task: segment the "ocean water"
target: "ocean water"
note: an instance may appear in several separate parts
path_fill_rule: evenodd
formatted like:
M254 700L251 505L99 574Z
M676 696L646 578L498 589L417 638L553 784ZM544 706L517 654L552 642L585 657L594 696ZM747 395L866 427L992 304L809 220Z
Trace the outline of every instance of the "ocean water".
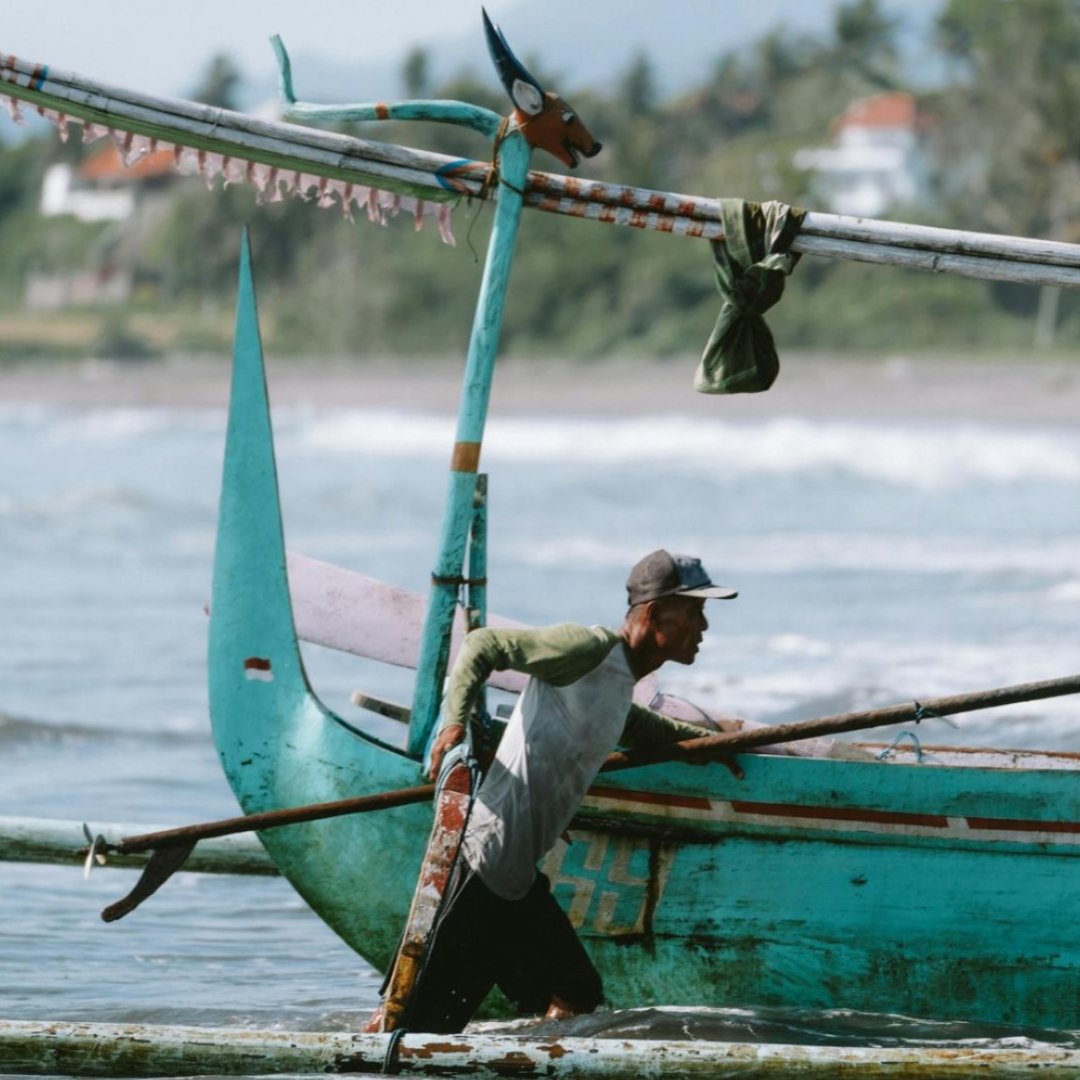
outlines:
M716 580L739 588L738 601L710 605L711 628L695 667L661 672L662 687L710 706L766 721L790 720L1077 673L1080 590L1080 430L917 421L876 424L783 417L744 423L671 417L495 417L485 444L484 468L490 473L491 610L532 623L569 620L618 624L628 566L655 546L699 554ZM83 409L30 405L0 407L0 815L177 824L236 814L209 735L205 681L206 616L225 425L223 409ZM106 926L97 912L130 888L131 875L103 871L85 881L77 868L0 863L0 1018L255 1025L350 1030L376 1003L379 977L333 936L281 880L179 875L132 917ZM422 591L432 567L453 430L451 418L410 412L282 406L274 414L286 534L289 548ZM582 1022L581 1034L714 1038L762 1037L782 1041L1004 1037L968 1026L934 1029L849 1014L783 1014L734 1008L606 1014ZM957 729L930 718L918 731L924 743L1080 750L1076 701L1066 698L959 716ZM315 690L329 707L389 738L401 735L392 722L367 717L348 702L354 688L408 702L412 675L310 647L305 654Z

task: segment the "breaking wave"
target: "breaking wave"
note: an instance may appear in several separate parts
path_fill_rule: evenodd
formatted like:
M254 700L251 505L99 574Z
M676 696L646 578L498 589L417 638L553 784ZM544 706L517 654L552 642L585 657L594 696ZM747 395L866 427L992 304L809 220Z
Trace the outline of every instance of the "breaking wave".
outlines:
M17 717L0 712L0 748L12 750L22 747L48 747L56 745L70 746L76 743L143 742L164 743L204 743L207 737L202 722L185 727L178 721L157 724L150 730L140 732L124 729L61 721L50 721Z
M1044 585L1047 599L1062 603L1080 601L1080 545L1072 538L1019 540L1011 538L982 543L969 535L945 536L941 534L906 536L877 532L811 533L793 531L781 533L723 537L724 574L768 573L775 574L833 571L865 571L922 574L995 575L999 588L1009 592L1008 575L1039 574L1043 579L1054 574L1063 579ZM640 540L607 541L580 534L547 538L541 537L512 541L504 547L504 555L525 566L556 567L569 563L580 565L624 568L640 558ZM703 537L698 549L707 551L716 547L718 542Z
M940 488L975 481L1006 483L1035 479L1061 482L1080 478L1080 437L1066 430L1050 431L988 425L886 424L778 419L760 423L705 421L675 416L639 418L493 419L488 426L484 452L490 460L595 465L651 465L683 471L697 469L720 475L833 473L846 474L906 486ZM453 422L445 418L386 411L324 413L316 423L287 424L280 443L293 448L384 457L446 457L453 438Z
M1080 436L1070 430L986 424L908 421L872 423L781 418L760 422L692 419L674 414L648 417L495 417L488 423L484 456L491 461L606 466L653 466L680 472L705 470L716 476L793 475L828 472L919 488L942 488L972 482L1010 483L1027 480L1068 481L1080 478ZM280 455L349 454L374 459L447 458L454 439L453 418L398 410L319 409L288 407L274 411L276 438ZM205 408L120 408L83 410L0 406L0 431L57 445L109 446L169 437L215 436L224 442L224 411Z

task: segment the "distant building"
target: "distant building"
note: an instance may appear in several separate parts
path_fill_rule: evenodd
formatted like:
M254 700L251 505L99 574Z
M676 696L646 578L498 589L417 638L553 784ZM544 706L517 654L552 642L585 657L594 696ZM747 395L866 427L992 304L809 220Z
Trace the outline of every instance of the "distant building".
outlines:
M72 215L85 222L123 221L131 217L142 202L155 199L174 179L172 150L161 150L144 156L129 167L125 167L115 144L109 139L76 168L64 163L55 164L46 169L39 208L44 216Z
M918 201L929 194L932 162L926 134L928 125L912 93L898 91L880 94L854 101L831 125L831 147L799 150L794 157L795 166L814 173L814 191L829 211L859 216L877 216L893 205Z
M31 271L27 276L24 295L26 306L42 311L72 305L126 302L134 288L136 254L150 227L167 212L176 176L171 149L149 153L125 168L116 145L108 139L77 167L58 162L45 170L39 208L44 216L71 215L87 223L115 222L115 226L96 248L93 264L65 274Z

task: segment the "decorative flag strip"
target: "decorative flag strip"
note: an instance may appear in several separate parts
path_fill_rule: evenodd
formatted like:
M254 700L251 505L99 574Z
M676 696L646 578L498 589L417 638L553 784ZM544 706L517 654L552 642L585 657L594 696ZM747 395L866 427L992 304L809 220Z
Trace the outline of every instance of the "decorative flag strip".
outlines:
M255 188L257 203L280 203L287 197L299 197L323 209L337 206L350 222L355 222L354 209L362 211L369 221L383 226L401 213L412 214L418 232L426 219L434 217L442 242L455 246L451 223L453 204L431 202L416 197L294 170L281 169L262 163L187 146L93 123L35 104L28 107L57 126L62 141L68 141L70 124L81 125L84 144L106 137L112 138L125 168L130 168L147 156L162 151L171 151L174 168L183 175L200 175L211 189L220 175L224 186L245 182ZM3 93L3 81L0 77L0 95L14 123L25 124L24 107L28 104Z
M492 199L496 191L489 162L471 162L432 152L268 120L184 100L160 98L100 83L0 52L0 96L14 98L6 105L17 118L21 105L35 109L64 128L76 118L101 136L119 129L135 132L162 145L202 148L186 166L211 178L221 172L226 183L236 175L257 185L263 199L296 194L321 206L336 205L350 217L358 207L380 224L401 211L412 212L418 224L434 216L444 240L452 244L447 204L461 198ZM814 212L807 213L789 251L991 280L1080 288L1080 244L980 233ZM726 237L722 200L532 171L525 185L523 200L526 207L628 227L717 241ZM267 163L266 169L235 165L234 159Z

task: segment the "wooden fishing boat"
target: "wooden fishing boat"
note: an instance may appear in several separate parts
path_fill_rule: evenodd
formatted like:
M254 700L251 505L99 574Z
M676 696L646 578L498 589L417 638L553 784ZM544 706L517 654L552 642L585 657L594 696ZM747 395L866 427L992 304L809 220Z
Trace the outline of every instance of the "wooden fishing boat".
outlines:
M1080 901L1080 754L935 749L845 758L743 754L740 772L672 763L627 770L590 790L566 845L550 855L544 867L597 963L614 1006L646 1002L826 1007L1048 1027L1080 1025L1080 950L1067 917ZM414 786L435 717L459 593L468 585L472 608L484 612L482 577L464 563L484 555L475 512L477 467L502 305L519 213L528 206L613 223L712 238L724 235L716 202L530 172L526 138L485 110L435 110L440 118L500 134L494 163L461 161L134 95L6 57L0 69L0 91L65 123L72 117L114 133L129 156L170 141L181 164L277 190L280 179L348 210L363 204L375 217L407 204L420 220L431 215L449 236L445 206L462 194L496 198L498 207L467 366L441 546L419 651L417 689L405 748L381 741L327 710L307 684L294 625L250 260L242 259L233 383L213 584L209 650L211 721L222 764L246 814ZM273 862L321 917L371 964L386 968L405 917L431 820L429 807L409 804L374 815L339 817L260 834ZM1080 247L810 214L791 250L1072 287L1080 286ZM432 104L356 107L350 118L433 118ZM282 55L283 80L292 105L287 59Z
M605 780L588 795L568 845L554 852L545 867L604 975L611 1002L795 1004L1065 1027L1078 1023L1080 948L1061 913L1080 901L1080 755L936 750L854 760L743 754L741 780L723 768L671 764L631 770ZM418 761L327 711L307 685L293 625L266 395L250 277L244 272L211 615L210 682L213 727L224 767L246 813L331 800L418 783ZM273 860L322 918L374 965L385 968L396 944L430 825L430 808L410 805L380 814L309 823L262 835Z

